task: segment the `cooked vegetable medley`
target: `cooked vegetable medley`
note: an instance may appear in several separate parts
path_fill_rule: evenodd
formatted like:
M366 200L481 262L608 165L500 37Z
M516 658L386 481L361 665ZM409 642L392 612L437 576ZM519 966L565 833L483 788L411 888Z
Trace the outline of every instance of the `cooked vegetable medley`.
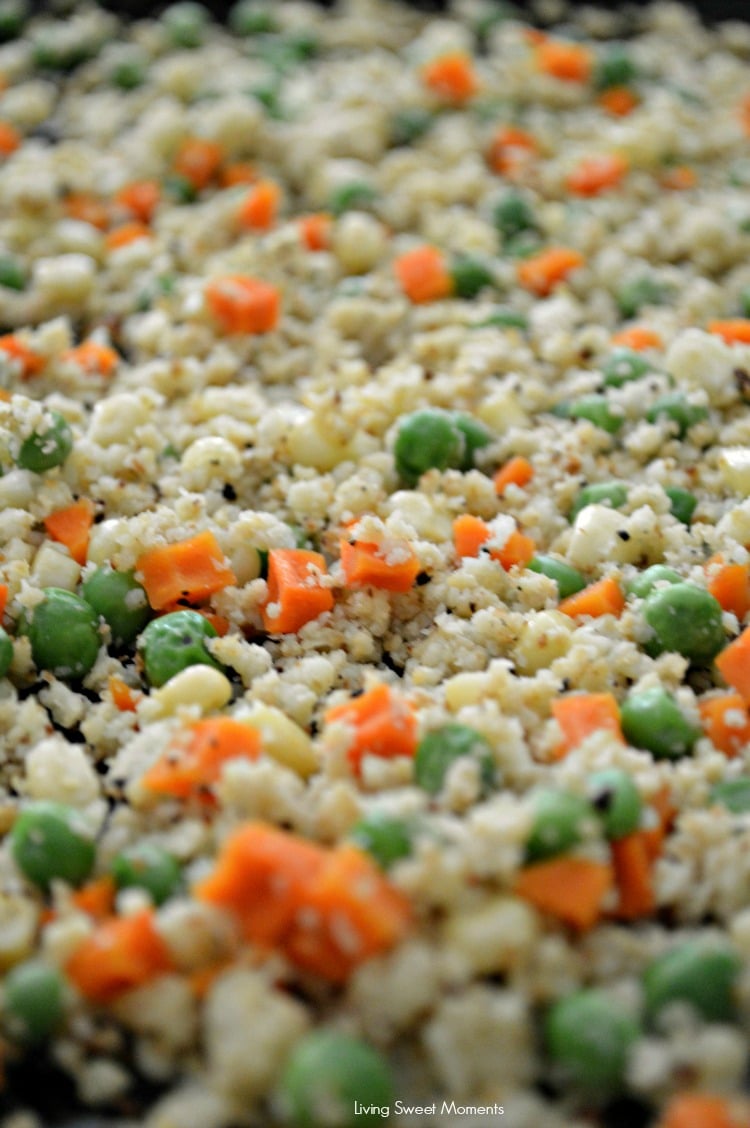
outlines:
M0 1128L38 1128L49 1121L157 1128L348 1128L381 1123L562 1128L747 1128L750 1124L750 51L750 24L706 26L676 2L614 12L541 0L520 11L502 0L457 0L432 17L395 0L341 0L336 6L239 0L223 25L200 3L180 2L130 25L88 2L63 19L20 0L0 1Z

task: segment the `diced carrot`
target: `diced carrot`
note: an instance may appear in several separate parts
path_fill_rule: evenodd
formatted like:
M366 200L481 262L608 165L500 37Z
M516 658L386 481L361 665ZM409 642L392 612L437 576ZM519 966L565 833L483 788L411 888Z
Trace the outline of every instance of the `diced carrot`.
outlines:
M82 499L70 505L55 511L44 519L44 525L49 537L67 548L73 560L82 566L86 563L89 541L90 530L93 523L95 509L93 503L88 499Z
M0 402L10 402L12 398L12 393L6 389L0 387Z
M321 212L300 217L297 222L301 240L307 249L314 252L329 249L333 221L330 214Z
M702 1093L681 1093L672 1098L656 1128L747 1128L750 1123L750 1103L740 1097L727 1097Z
M709 578L707 584L707 590L719 603L723 610L735 614L741 622L750 609L750 569L745 565L737 563L722 564Z
M293 633L298 631L306 624L334 607L334 599L331 590L320 582L327 573L324 557L319 553L301 549L274 549L269 552L268 563L268 599L262 611L263 624L266 631L273 633Z
M212 280L205 286L206 305L224 333L262 334L276 329L280 316L281 295L277 287L264 281L245 275L226 275Z
M153 238L153 233L147 225L137 221L132 221L120 225L112 229L105 237L105 245L107 249L113 251L142 240Z
M443 253L436 247L429 245L422 245L397 257L394 261L393 266L396 277L405 295L415 304L427 303L445 298L453 293L453 282Z
M385 684L380 684L360 695L328 710L325 715L325 723L342 722L350 726L352 733L347 755L352 768L358 773L364 756L370 755L382 758L413 757L417 744L417 723L414 713L406 701Z
M604 153L582 159L566 178L566 188L573 194L584 197L592 197L618 185L628 171L629 163L622 155L614 153Z
M498 174L507 175L516 171L531 159L539 153L539 147L537 141L528 131L516 126L505 125L498 128L493 137L487 155L487 161L491 169Z
M557 918L565 924L580 931L588 930L595 925L601 916L603 900L613 885L614 879L613 869L610 865L579 857L562 856L523 867L514 886L514 892L540 910Z
M121 678L116 675L111 675L108 680L108 685L113 702L115 706L119 711L126 712L135 712L137 708L137 703L142 694L135 691Z
M267 948L277 947L285 943L312 879L322 867L325 859L324 848L291 833L254 821L232 832L222 845L213 872L193 887L192 893L198 899L230 911L237 919L244 937L251 942Z
M91 934L78 945L66 965L66 973L73 984L82 995L95 1004L106 1005L113 1002L125 993L150 982L173 969L174 965L168 949L155 927L153 910L148 908L129 916L108 919L98 925Z
M351 542L342 537L340 544L340 557L346 585L356 587L370 585L383 590L402 593L410 591L420 570L419 561L411 548L405 544L383 552L377 544L359 541Z
M520 261L517 267L517 277L522 286L541 297L548 296L556 286L567 278L570 273L584 265L585 259L578 251L564 247L552 247Z
M664 344L662 337L654 330L644 326L633 326L622 330L612 336L612 344L629 348L635 351L644 351L651 348L662 349Z
M612 614L619 617L625 607L625 600L621 587L613 577L607 577L592 584L563 600L558 604L558 610L573 618L588 616L597 617L607 614Z
M65 351L62 355L61 360L75 363L86 374L107 377L112 374L120 360L119 354L111 347L100 343L92 339L88 339L80 344Z
M0 157L8 157L20 147L23 139L21 134L9 123L4 121L0 121Z
M29 379L41 371L45 365L45 358L37 353L27 345L17 336L13 334L8 334L0 337L0 351L18 365L22 379Z
M411 922L411 909L406 897L388 881L368 854L353 845L344 844L327 853L323 865L313 876L305 892L303 910L299 912L285 948L286 954L300 968L336 983L344 983L353 970L363 962L392 948L405 934Z
M492 528L480 518L464 513L453 521L453 534L455 551L459 558L478 556L483 545L490 541L493 535ZM536 545L532 538L514 529L501 547L490 547L489 556L500 563L505 570L509 570L515 565L526 565L536 552Z
M436 57L421 68L420 75L425 86L443 100L454 105L461 105L469 100L478 92L480 84L471 58L462 52L450 52Z
M526 26L521 29L521 36L530 45L536 46L544 42L549 38L548 34L539 28L531 26Z
M738 107L738 115L746 135L750 136L750 94L746 94L742 99Z
M492 533L490 527L481 518L468 514L462 514L453 521L452 527L455 551L459 558L478 556L482 545L491 538Z
M275 224L281 199L281 190L278 184L270 180L260 180L250 188L239 209L237 219L239 226L244 229L260 231L270 230Z
M111 217L109 206L98 197L86 192L74 192L69 194L63 199L62 206L67 217L86 223L100 230L106 230L109 225Z
M750 714L747 701L738 693L726 692L720 694L702 698L697 702L704 732L716 748L730 758L737 756L750 741Z
M9 592L8 585L5 583L0 583L0 621L2 621L7 604Z
M619 743L625 743L621 728L619 707L613 695L607 692L597 693L588 693L582 692L567 694L554 700L551 706L551 711L561 730L562 738L557 750L556 758L560 759L576 748L590 735L599 731L608 731Z
M193 187L199 191L205 188L217 174L224 159L224 151L221 145L216 142L197 137L191 137L184 140L177 152L173 164L174 172L188 180Z
M184 600L190 603L199 602L228 586L236 583L236 578L212 532L207 530L192 537L173 544L158 546L141 555L136 562L136 567L152 608L160 611L173 601Z
M114 909L116 890L116 885L111 876L105 875L91 880L72 893L71 902L76 908L97 920L102 920L111 915Z
M594 61L593 52L583 44L553 39L547 39L535 48L536 67L542 72L563 81L583 84L588 82L592 72Z
M653 913L656 903L652 871L652 862L647 841L641 831L636 831L611 842L612 859L619 898L616 914L620 919L629 920L641 919Z
M220 779L224 764L233 759L256 760L261 753L261 737L258 729L231 717L214 716L192 722L177 734L159 760L147 770L141 779L142 786L157 794L180 799L201 798L213 803L212 788Z
M145 224L150 223L161 199L161 189L159 183L154 180L141 180L131 182L123 186L116 194L114 198L115 204L130 214L137 220Z
M677 812L672 799L671 793L668 787L662 787L649 801L646 808L645 814L654 816L653 821L649 824L646 816L643 820L644 824L639 832L642 837L649 859L653 862L661 855L665 839L672 825Z
M727 344L743 343L741 344L750 344L750 318L734 318L723 320L714 320L708 323L708 331L713 334L721 336Z
M533 539L517 530L513 530L501 548L491 548L490 553L491 558L497 560L507 572L514 566L525 566L533 557L537 551L537 547Z
M635 92L630 87L620 85L607 88L598 95L597 102L600 107L612 116L621 117L628 116L638 105L640 100Z
M688 166L684 165L668 167L663 171L659 178L659 182L662 187L674 191L686 191L696 186L698 178L695 170Z
M214 628L219 637L225 637L229 632L231 625L230 620L224 616L214 612L207 608L200 607L195 608Z
M515 455L492 475L496 493L501 497L509 485L515 485L522 488L531 481L534 475L534 469L530 461L522 455Z
M224 165L220 171L219 180L222 187L233 187L239 185L251 184L257 181L258 175L254 166L248 162L242 161L237 161Z
M750 702L750 627L746 627L743 632L719 653L715 660L716 667L726 683L738 692L746 702Z
M204 1000L218 978L232 966L232 961L225 959L190 971L187 978L192 995L199 1000Z

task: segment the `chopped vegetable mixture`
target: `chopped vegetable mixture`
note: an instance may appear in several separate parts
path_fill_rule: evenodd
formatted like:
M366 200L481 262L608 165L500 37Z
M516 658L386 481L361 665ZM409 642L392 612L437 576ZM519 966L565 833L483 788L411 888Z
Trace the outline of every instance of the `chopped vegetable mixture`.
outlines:
M521 11L503 0L457 0L432 17L395 0L341 0L336 6L239 0L223 25L200 3L180 2L130 25L88 2L57 18L22 0L0 1L0 1126L35 1128L63 1114L127 1128L350 1128L381 1123L552 1128L744 1128L750 1126L750 44L750 24L706 26L676 2L611 12L541 0Z

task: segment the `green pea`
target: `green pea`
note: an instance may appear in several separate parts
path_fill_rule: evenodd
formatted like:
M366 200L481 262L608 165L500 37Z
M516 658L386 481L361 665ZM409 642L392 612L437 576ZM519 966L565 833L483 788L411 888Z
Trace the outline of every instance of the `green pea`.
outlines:
M61 804L47 801L36 801L28 805L17 818L10 833L11 854L17 866L27 879L46 892L54 879L59 879L77 887L88 878L93 868L96 855L96 846L88 828L76 810Z
M163 185L165 194L174 201L179 204L188 204L194 202L197 198L198 194L197 190L191 181L186 177L175 173L167 176L164 180Z
M65 1011L65 986L63 978L58 969L39 960L29 960L14 967L8 972L3 983L4 1015L8 1033L14 1041L27 1044L34 1044L42 1042L51 1036L61 1024Z
M5 677L12 663L14 651L11 639L5 630L0 625L0 678Z
M494 225L505 241L518 234L536 229L536 221L532 207L527 198L520 193L512 190L503 195L494 205L492 216Z
M589 779L587 791L590 802L602 820L606 837L612 840L617 840L635 831L640 825L643 807L639 791L631 776L623 770L612 768L594 773Z
M743 317L750 317L750 287L745 287L740 293L738 299L739 311Z
M750 776L719 782L712 787L710 794L711 802L720 804L733 813L740 814L750 812Z
M605 386L620 387L627 383L640 378L646 374L653 371L653 366L639 352L623 347L614 350L607 359L602 368Z
M266 6L254 0L240 0L232 8L229 14L229 25L234 34L245 37L260 34L272 33L278 31L278 23L274 17L271 5Z
M628 86L638 77L638 70L636 65L627 51L620 44L611 48L599 61L595 70L594 81L596 88L600 90L615 86Z
M23 291L26 287L27 281L25 269L21 263L16 257L9 255L0 255L0 287L17 291Z
M658 399L646 412L646 419L653 424L661 417L665 416L677 425L678 437L683 438L692 426L708 418L708 410L703 406L691 404L682 392L670 392Z
M30 640L33 660L38 670L48 671L58 678L78 680L88 674L95 664L101 644L98 615L84 599L64 589L47 588L43 590L44 600L34 607L21 622L20 629Z
M409 146L413 144L427 133L433 125L435 118L434 114L426 108L416 106L405 108L395 114L391 122L391 143L395 146Z
M626 282L617 290L616 301L623 318L634 318L644 306L664 304L667 296L667 292L663 284L653 277L646 275Z
M294 69L298 64L307 59L314 57L319 51L319 43L316 36L311 31L302 30L284 35L265 35L258 38L257 45L257 55L270 66L281 73Z
M145 81L147 74L147 57L142 51L135 47L128 47L121 52L114 61L109 72L109 77L112 84L123 90L131 90L140 87Z
M398 474L408 485L415 485L422 474L431 468L442 470L459 467L463 461L465 453L465 439L452 414L438 409L423 409L406 416L400 421L394 445L394 455Z
M82 595L95 612L104 618L111 630L113 643L117 646L125 646L133 642L149 621L151 614L145 590L135 579L133 572L119 572L106 565L91 573L82 586Z
M698 940L686 942L658 957L646 969L642 977L647 1015L652 1019L667 1005L676 1002L688 1003L707 1022L729 1022L735 1018L736 1008L733 993L735 981L741 966L741 961L736 953L715 941Z
M743 157L733 163L730 169L728 180L731 185L739 187L750 187L750 158Z
M574 419L586 419L601 429L611 434L616 433L622 426L624 422L623 415L613 410L606 396L596 393L581 397L577 400L567 405L567 416Z
M363 1041L333 1030L319 1029L304 1036L297 1042L288 1058L280 1079L277 1100L284 1122L291 1128L357 1128L383 1123L379 1109L390 1106L394 1098L394 1082L388 1065L380 1053ZM357 1108L375 1110L355 1112L355 1103Z
M58 412L53 410L48 413L53 419L51 426L40 432L34 432L23 442L15 462L19 468L41 474L48 470L62 465L71 453L73 446L73 434L65 418Z
M659 585L683 583L683 578L673 569L661 564L653 564L627 585L628 593L640 598L646 598Z
M477 451L488 445L492 437L487 428L480 422L471 416L463 413L454 413L453 418L455 424L464 437L464 455L458 468L465 472L473 468L475 455Z
M141 634L139 644L144 663L146 676L150 685L158 688L181 671L193 665L206 665L221 670L221 665L211 655L206 646L206 641L217 636L216 630L200 612L185 609L167 614L151 621Z
M530 832L526 845L525 859L529 863L538 862L567 852L580 843L590 829L596 825L595 811L588 799L560 789L548 787L538 790L533 797L533 818Z
M140 842L119 854L112 860L110 871L118 889L135 887L144 889L149 893L155 905L161 905L176 891L181 881L181 867L175 858L159 846L148 842Z
M269 554L269 550L265 549L256 549L259 559L259 564L260 570L259 574L262 579L267 579L268 574Z
M540 554L533 557L529 562L527 566L531 571L542 574L555 581L558 588L558 593L561 600L583 589L586 585L586 579L580 572L565 562L549 555Z
M257 84L248 89L248 93L263 106L267 116L275 120L283 120L284 112L281 101L282 86L278 75L264 82Z
M583 488L579 493L569 514L569 520L573 523L581 510L592 504L608 504L611 508L618 509L626 503L628 495L626 485L616 480L612 480L604 482L591 484Z
M172 44L176 47L190 49L202 46L209 19L207 9L193 0L183 0L168 7L162 15L163 25Z
M0 42L5 42L17 38L22 34L24 26L29 14L29 5L26 0L0 0Z
M503 329L508 328L513 328L524 329L528 328L528 320L526 316L513 310L509 309L498 308L481 321L473 323L470 328L477 329L490 327Z
M530 231L522 231L508 238L504 243L503 251L506 256L515 259L525 259L535 254L541 249L542 241L540 235L536 232Z
M482 260L473 256L461 255L455 258L451 266L450 272L455 296L466 299L472 299L478 295L481 290L494 284L494 278L492 272Z
M702 731L688 721L673 696L659 687L654 687L630 695L621 706L621 724L623 733L629 743L649 751L658 759L676 759L691 753L696 740L700 737Z
M507 20L521 18L521 14L517 6L504 0L497 0L480 10L474 22L473 28L480 51L486 50L489 38L494 29Z
M643 615L653 634L644 649L654 657L666 651L677 651L696 665L708 665L726 643L721 607L716 599L704 589L691 584L680 582L666 587L653 590L644 602Z
M352 181L341 185L335 189L329 198L328 209L333 215L339 216L350 210L357 209L363 209L371 207L377 197L377 192L373 186L365 181Z
M630 1052L641 1034L638 1023L601 990L584 989L567 996L552 1006L546 1016L544 1024L545 1043L550 1057L568 1083L595 1096L606 1096L622 1088Z
M670 510L676 519L689 526L691 522L694 511L698 503L694 494L687 490L677 487L665 487L665 493L670 501Z
M144 312L149 310L157 299L169 296L175 292L176 278L171 274L163 274L153 279L145 286L136 299L136 312Z
M441 791L449 770L456 761L464 757L471 757L477 762L483 787L490 788L495 781L495 765L491 747L482 734L463 724L449 723L425 735L417 746L414 762L414 775L416 784L430 794L437 794Z
M360 820L351 830L350 837L353 842L371 855L382 869L387 870L397 861L410 855L412 851L412 829L404 819L380 813L374 813Z
M94 52L91 44L81 41L73 43L46 28L34 36L32 43L32 59L35 66L41 69L69 72L93 56Z

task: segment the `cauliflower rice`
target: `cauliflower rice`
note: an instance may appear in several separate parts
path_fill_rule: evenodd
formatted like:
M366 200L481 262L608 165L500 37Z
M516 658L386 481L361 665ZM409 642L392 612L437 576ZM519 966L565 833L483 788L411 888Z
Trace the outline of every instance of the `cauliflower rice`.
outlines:
M194 46L174 13L126 24L90 3L65 20L35 15L0 47L0 574L9 657L0 692L0 964L8 986L0 1000L3 1128L33 1128L68 1109L147 1128L392 1124L526 1128L681 1128L679 1100L709 1094L736 1128L750 1125L750 802L728 799L750 775L747 685L720 657L743 633L750 595L750 26L731 22L708 29L686 8L670 1L616 13L541 0L525 13L481 0L459 0L432 17L390 0L343 0L334 8L257 2L253 27L201 21ZM154 675L144 625L126 640L94 609L95 661L56 619L53 661L36 625L58 590L77 596L105 568L132 576L127 609L148 622L199 607L198 663ZM290 1062L322 1030L370 1047L389 1081L382 1104L350 1092L302 1110L290 1106ZM548 1033L556 1006L593 989L634 1032L606 1084L570 1061ZM654 962L696 940L731 959L730 1005L720 1014L680 987L654 1013L648 987ZM47 884L24 863L19 819L61 803L95 858L78 879L55 867ZM689 615L660 638L649 609L672 581L632 591L649 566L664 565L716 612L720 640L706 661L679 650ZM216 893L235 843L273 831L280 850L308 858L306 877L291 877L280 860L265 892L241 867L232 895ZM63 994L59 1014L37 1043L20 1033L12 977L27 966L47 968ZM652 690L668 697L690 735L676 753L659 751L660 728L636 740L626 722L633 699ZM111 957L101 938L130 919L148 923L153 963L94 987ZM204 721L232 719L241 744L180 791L174 782ZM179 876L163 899L137 883L113 882L117 859L144 842L178 864ZM591 793L593 775L615 768L636 786L637 818L625 833L608 831ZM541 789L591 811L569 840L531 855ZM177 546L203 536L213 570L205 584L155 596ZM426 739L458 725L476 743L444 765L434 787L419 774ZM567 883L578 871L603 882L583 919L573 885L540 897L525 884L546 864ZM570 736L559 708L596 696L615 718ZM386 859L360 833L372 818L393 820L407 843ZM319 872L346 863L357 874L327 917ZM576 570L585 603L564 599L543 557ZM414 425L425 409L457 446L450 456ZM624 840L640 854L639 901L629 908ZM358 701L386 703L385 735L370 735ZM274 577L283 560L304 564L292 596ZM623 494L578 497L583 488L615 482ZM86 528L75 543L63 517L71 507ZM569 256L559 271L544 254L559 247ZM496 479L513 458L524 474ZM732 692L721 725L710 719Z

